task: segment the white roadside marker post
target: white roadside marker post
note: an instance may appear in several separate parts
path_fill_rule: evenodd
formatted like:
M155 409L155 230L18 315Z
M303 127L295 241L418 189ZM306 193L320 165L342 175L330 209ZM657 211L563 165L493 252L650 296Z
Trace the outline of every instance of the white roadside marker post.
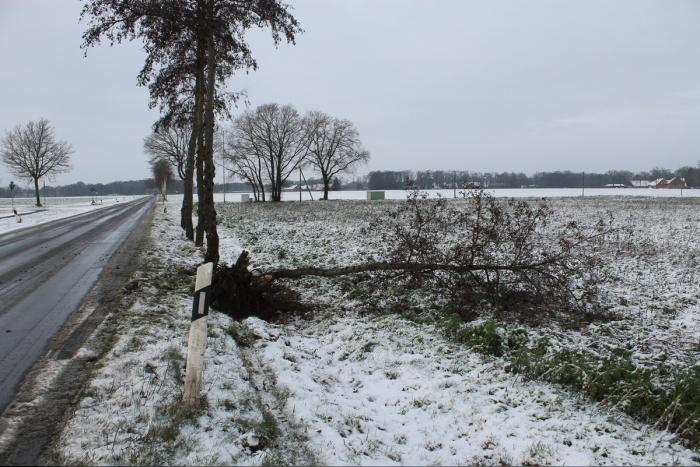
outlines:
M192 402L198 397L201 385L204 355L206 347L207 323L213 268L213 263L207 263L198 267L197 272L189 337L187 356L185 384L183 398L184 402Z

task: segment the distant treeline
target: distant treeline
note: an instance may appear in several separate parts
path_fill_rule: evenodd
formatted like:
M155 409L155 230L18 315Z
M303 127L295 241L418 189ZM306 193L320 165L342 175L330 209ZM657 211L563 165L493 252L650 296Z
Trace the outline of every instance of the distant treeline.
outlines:
M512 188L534 187L541 188L581 188L582 184L587 188L599 188L609 184L627 184L633 180L654 180L662 178L670 179L676 176L684 178L688 187L700 187L700 168L686 166L673 171L657 167L648 172L610 171L603 173L587 173L566 171L544 172L536 172L531 177L524 173L500 172L444 171L440 170L432 171L375 171L342 184L342 189L380 189L384 190L403 189L407 179L413 180L415 186L421 189L452 189L453 187Z
M604 173L586 173L566 171L544 172L537 172L530 176L523 173L507 172L498 173L494 172L448 171L439 170L433 171L373 171L368 174L344 179L336 178L333 182L333 190L389 190L405 188L407 179L413 180L415 186L421 189L443 189L462 188L466 186L488 188L519 188L526 187L549 188L580 188L583 180L585 188L599 188L609 184L625 184L633 180L654 180L662 178L670 179L677 176L685 179L688 187L700 188L700 168L685 166L674 171L657 167L647 172L611 171ZM101 196L116 195L142 195L160 192L153 179L130 181L118 181L105 184L87 184L82 182L61 186L46 186L46 192L41 184L41 196L54 197L91 196L90 188L95 188ZM242 182L228 182L225 187L227 192L250 191L250 186ZM174 194L183 193L183 181L174 179L168 186L168 193ZM34 197L33 187L18 187L14 191L14 197ZM8 186L0 187L0 197L8 198L12 195ZM316 188L323 180L309 177L306 181ZM220 193L224 191L223 183L215 184L214 192ZM284 188L290 188L297 183L287 179Z
M94 188L101 196L113 195L142 195L152 192L153 180L147 180L123 181L118 181L105 184L100 183L92 184L87 184L83 182L78 182L73 184L61 186L51 186L47 184L45 187L40 182L40 195L48 197L62 197L85 196L91 196L91 188ZM24 187L17 186L14 191L15 198L34 196L34 190L32 186ZM9 187L5 186L0 189L0 196L5 198L12 196Z

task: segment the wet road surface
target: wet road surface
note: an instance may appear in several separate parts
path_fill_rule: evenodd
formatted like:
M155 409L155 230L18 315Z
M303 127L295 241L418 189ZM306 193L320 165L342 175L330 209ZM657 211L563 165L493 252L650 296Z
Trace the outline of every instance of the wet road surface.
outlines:
M60 220L0 236L0 414L15 395L16 387L24 375L44 352L46 345L91 288L112 255L126 238L154 201L154 197L146 197L104 208L88 214Z

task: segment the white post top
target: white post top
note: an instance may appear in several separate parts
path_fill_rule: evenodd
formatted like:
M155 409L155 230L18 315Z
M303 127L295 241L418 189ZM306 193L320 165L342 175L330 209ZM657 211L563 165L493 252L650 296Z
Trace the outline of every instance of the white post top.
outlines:
M211 285L212 278L213 272L213 263L209 262L199 266L197 272L195 287L195 291L201 290L201 289Z

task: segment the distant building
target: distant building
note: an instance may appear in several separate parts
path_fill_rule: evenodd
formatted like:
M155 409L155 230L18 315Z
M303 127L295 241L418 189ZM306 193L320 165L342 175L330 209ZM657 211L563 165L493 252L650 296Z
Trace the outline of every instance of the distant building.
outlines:
M684 178L676 177L673 178L667 182L666 188L673 189L680 189L687 188L687 186L686 182Z
M665 178L661 178L650 182L649 185L650 188L666 188L668 183L666 179Z
M607 184L602 188L627 188L628 186L629 185L623 184Z
M687 188L687 185L685 179L680 177L675 177L667 181L665 178L662 178L649 182L649 187L652 188L680 189Z
M651 183L653 183L651 181L643 180L632 180L631 183L633 188L649 188Z

